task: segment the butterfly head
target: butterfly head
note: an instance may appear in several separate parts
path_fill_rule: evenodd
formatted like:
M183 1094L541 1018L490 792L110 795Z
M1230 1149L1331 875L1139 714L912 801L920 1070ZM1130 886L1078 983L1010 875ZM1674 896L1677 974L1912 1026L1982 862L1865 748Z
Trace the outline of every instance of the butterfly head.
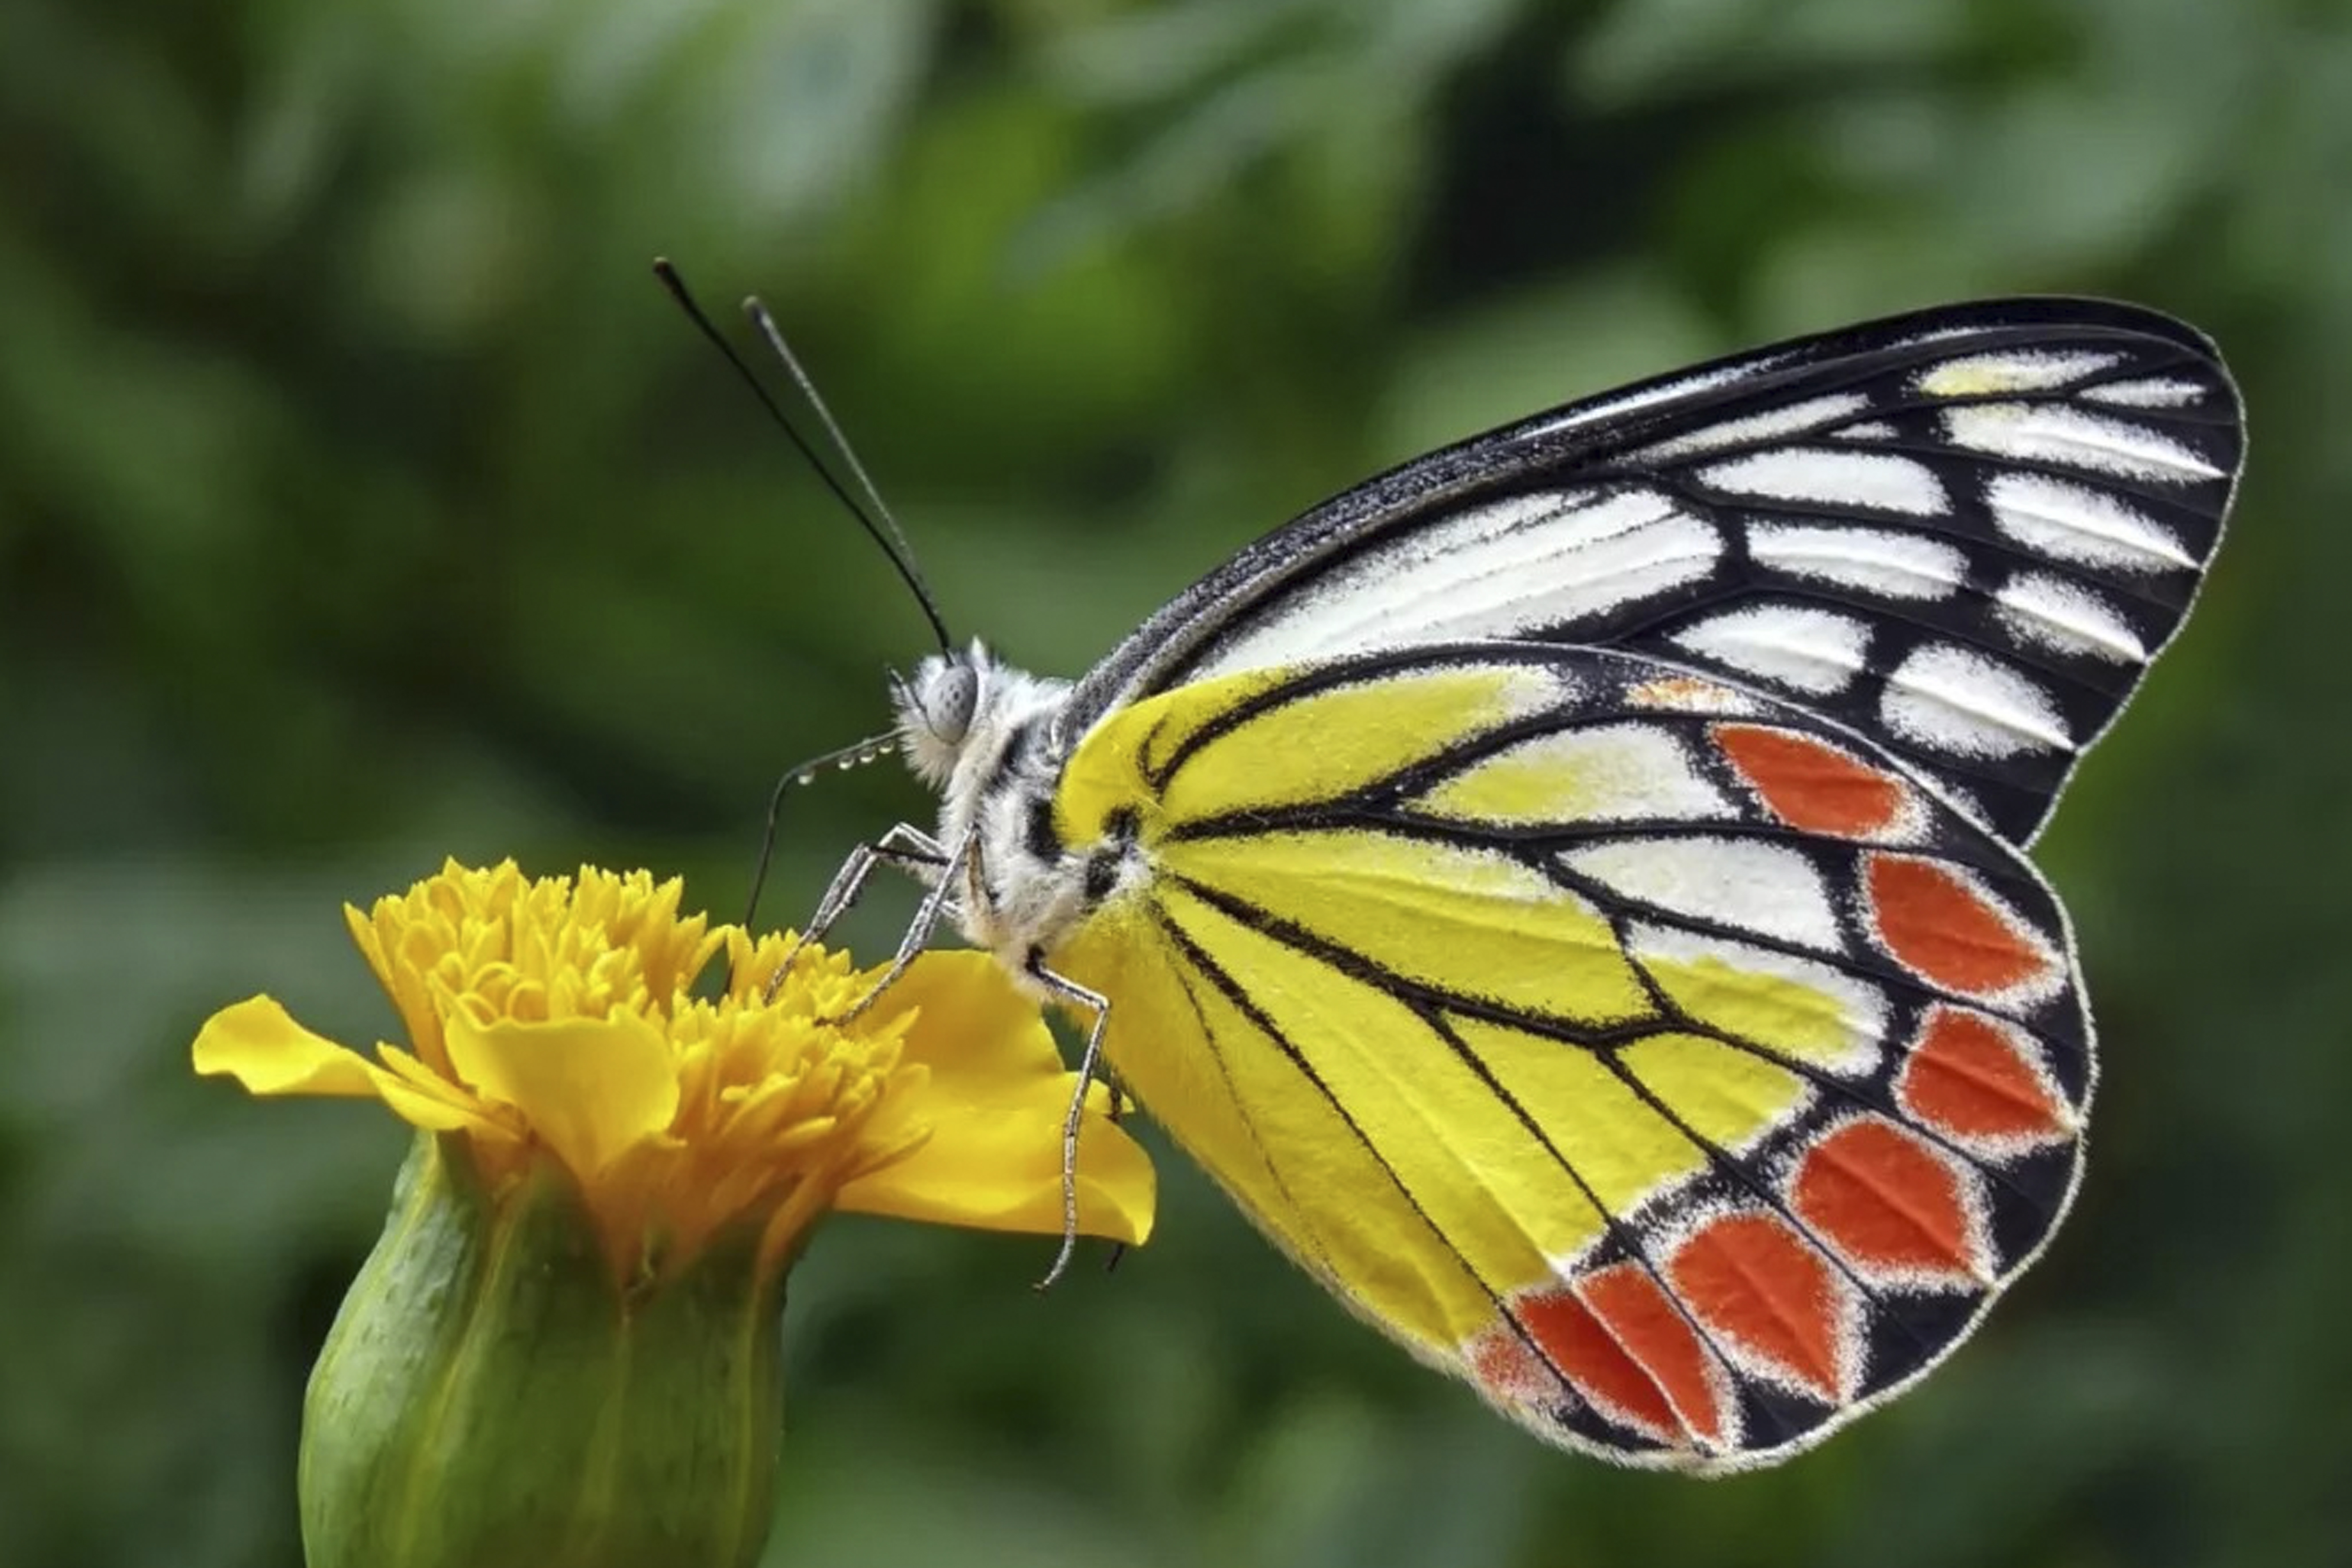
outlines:
M911 677L891 676L891 690L901 749L917 776L934 789L943 788L974 733L986 727L992 676L1002 668L977 638L966 648L930 655L918 664Z

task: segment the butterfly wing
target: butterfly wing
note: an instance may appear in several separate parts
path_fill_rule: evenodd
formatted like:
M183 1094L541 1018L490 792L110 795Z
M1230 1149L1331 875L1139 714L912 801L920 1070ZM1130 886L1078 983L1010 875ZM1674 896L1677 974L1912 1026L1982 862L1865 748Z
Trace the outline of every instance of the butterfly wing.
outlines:
M2063 910L2023 857L1864 737L1790 706L1638 656L1533 644L1428 647L1190 685L1117 713L1089 734L1067 765L1054 811L1064 843L1127 842L1149 870L1104 900L1052 957L1055 969L1113 997L1107 1047L1123 1079L1291 1255L1368 1320L1549 1439L1630 1463L1731 1470L1793 1453L1921 1375L1954 1346L2052 1233L2073 1194L2093 1072L2092 1038Z
M2243 449L2240 403L2212 345L2191 329L2153 311L2100 301L2018 299L1916 313L1763 350L1561 408L1423 458L1329 500L1248 548L1150 619L1079 685L1064 731L1073 738L1117 705L1224 674L1433 642L1515 637L1622 647L1720 672L1791 698L1856 728L1931 777L2012 842L2030 843L2082 752L2105 729L2185 616L2220 535Z

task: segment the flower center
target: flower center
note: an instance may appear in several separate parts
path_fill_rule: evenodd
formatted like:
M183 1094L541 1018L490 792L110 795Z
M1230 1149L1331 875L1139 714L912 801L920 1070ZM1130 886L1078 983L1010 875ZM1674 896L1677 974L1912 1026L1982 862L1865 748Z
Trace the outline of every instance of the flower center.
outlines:
M787 1247L846 1182L882 1168L921 1146L929 1128L914 1115L879 1116L887 1100L919 1088L927 1069L900 1065L910 1011L846 1018L871 984L841 955L804 947L772 998L767 988L790 948L782 935L754 943L740 930L678 916L679 884L585 868L577 879L528 879L511 863L479 871L451 866L403 896L383 899L353 930L406 1022L418 1060L468 1100L476 1162L493 1181L518 1179L533 1158L551 1152L575 1177L621 1268L690 1257L724 1226L757 1218L776 1247ZM715 999L693 995L696 980L723 950L730 980Z

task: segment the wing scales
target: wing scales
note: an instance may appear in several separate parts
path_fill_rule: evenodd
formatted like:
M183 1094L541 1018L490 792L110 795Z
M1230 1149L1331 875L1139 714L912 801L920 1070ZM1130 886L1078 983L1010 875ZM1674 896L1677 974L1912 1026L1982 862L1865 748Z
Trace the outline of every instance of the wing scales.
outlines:
M1807 1444L1921 1374L1955 1344L2053 1228L2072 1191L2092 1049L2062 911L2021 858L1864 740L1785 706L1642 658L1588 650L1491 645L1423 650L1186 689L1114 718L1070 762L1072 780L1135 748L1111 731L1177 722L1191 738L1145 779L1122 759L1154 875L1131 900L1079 930L1055 966L1118 998L1108 1047L1124 1079L1281 1243L1357 1310L1545 1436L1636 1463L1738 1468ZM1419 752L1393 733L1386 773L1351 773L1331 796L1193 815L1174 809L1190 766L1272 773L1315 733L1299 717L1374 711L1330 698L1440 676L1523 699L1433 727ZM1151 1003L1136 973L1154 966L1181 1005ZM1199 1027L1190 1047L1165 1033L1188 1016Z
M1074 736L1121 703L1222 675L1446 641L1511 638L1623 647L1706 668L1800 700L1864 733L1931 777L2012 842L2030 842L2082 752L2102 733L2185 616L2221 531L2243 448L2237 395L2209 342L2158 313L2093 301L2027 300L1927 311L1765 350L1537 417L1423 458L1327 502L1252 546L1150 620L1078 686L1067 722Z

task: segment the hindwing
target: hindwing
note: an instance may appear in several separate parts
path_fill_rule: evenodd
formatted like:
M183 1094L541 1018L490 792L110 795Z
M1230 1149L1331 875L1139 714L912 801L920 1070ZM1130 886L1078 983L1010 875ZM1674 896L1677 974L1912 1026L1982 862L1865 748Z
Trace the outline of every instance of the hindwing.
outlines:
M1790 698L1865 733L2017 844L2032 841L2078 757L2105 729L2185 616L2221 531L2243 450L2239 400L2211 345L2191 329L2153 311L2096 300L2008 300L1916 313L1769 348L1558 409L1423 458L1331 500L1251 546L1152 617L1080 683L1065 724L1071 740L1122 703L1228 674L1437 642L1507 638L1622 647L1717 671Z
M1727 1470L1768 1461L1814 1441L1935 1365L2043 1245L2071 1199L2094 1073L2092 1036L2062 907L2020 853L1872 740L1789 704L1638 655L1534 645L1430 647L1187 685L1115 713L1084 737L1063 773L1055 826L1076 848L1123 837L1146 868L1095 909L1051 959L1057 971L1113 998L1106 1048L1124 1080L1281 1245L1360 1313L1550 1440L1632 1463Z

